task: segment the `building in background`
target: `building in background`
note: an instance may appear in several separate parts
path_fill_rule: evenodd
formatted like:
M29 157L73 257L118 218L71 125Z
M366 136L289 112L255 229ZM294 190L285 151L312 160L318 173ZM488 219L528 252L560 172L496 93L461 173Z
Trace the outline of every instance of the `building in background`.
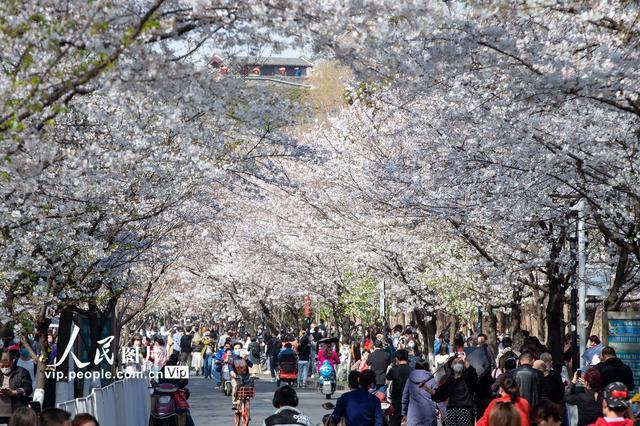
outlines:
M246 75L275 76L292 77L304 78L309 75L314 65L310 60L304 57L295 58L275 57L264 58L258 57L239 57L236 62L241 65L241 74Z
M281 77L304 78L309 76L315 64L305 57L292 58L286 57L258 57L250 56L234 58L227 63L215 54L208 64L214 68L219 69L221 74L225 74L229 72L245 76Z

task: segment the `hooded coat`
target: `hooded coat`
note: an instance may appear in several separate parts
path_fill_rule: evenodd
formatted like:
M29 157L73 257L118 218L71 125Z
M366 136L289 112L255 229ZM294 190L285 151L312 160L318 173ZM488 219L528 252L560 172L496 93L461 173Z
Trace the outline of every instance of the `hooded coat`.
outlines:
M425 370L413 370L407 381L403 392L402 401L402 415L407 417L407 426L432 426L436 420L436 405L428 392L419 386L426 381L428 386L432 388L436 386L436 381L431 373Z

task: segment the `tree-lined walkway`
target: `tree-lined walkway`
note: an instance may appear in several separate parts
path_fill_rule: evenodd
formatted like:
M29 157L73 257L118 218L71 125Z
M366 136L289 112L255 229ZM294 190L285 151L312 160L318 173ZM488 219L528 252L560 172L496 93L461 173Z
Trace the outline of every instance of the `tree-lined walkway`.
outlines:
M205 379L201 377L191 377L189 385L191 392L190 402L193 419L197 426L228 426L234 423L231 408L231 398L226 396L218 389L213 389L213 382ZM264 419L275 411L272 404L272 398L277 385L269 380L256 380L256 396L252 401L251 409L252 417L251 425L260 425ZM310 388L298 390L298 395L300 402L298 408L315 423L320 424L323 415L330 413L321 407L326 400L322 394L315 388ZM332 399L333 404L342 392L337 392Z

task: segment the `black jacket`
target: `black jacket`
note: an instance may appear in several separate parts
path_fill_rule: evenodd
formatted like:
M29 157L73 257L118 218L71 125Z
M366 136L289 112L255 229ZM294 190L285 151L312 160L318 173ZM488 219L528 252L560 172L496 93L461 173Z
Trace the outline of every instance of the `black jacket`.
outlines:
M473 366L464 369L462 377L456 379L453 373L450 372L444 383L437 388L433 397L434 402L443 402L448 400L447 407L452 408L466 408L474 410L474 395L478 380L477 372Z
M544 374L540 371L527 364L515 369L511 371L511 375L518 385L520 392L520 396L526 399L533 408L535 406L541 397L542 391L542 385L544 378Z
M602 416L602 400L595 400L594 393L590 390L585 390L582 392L576 393L576 389L575 385L572 385L571 394L566 396L565 401L568 405L576 405L578 413L578 422L577 426L586 426L595 423L598 418Z
M294 425L307 426L313 426L309 418L301 413L296 409L292 407L285 406L277 410L276 413L266 418L263 423L263 426L270 426L285 425L290 426Z
M389 353L381 349L377 349L370 354L367 360L366 364L370 366L372 371L376 374L376 380L375 384L378 386L384 385L386 380L386 374L388 366L391 364L391 357Z
M407 364L400 364L392 367L388 372L386 376L387 380L392 381L390 396L391 400L394 405L398 405L401 401L405 385L410 375L414 368Z
M10 389L18 391L18 395L11 398L12 409L13 411L22 406L26 406L28 403L28 397L33 392L33 387L29 372L25 368L14 365L9 373L9 385ZM0 371L0 386L4 381L4 376Z
M601 362L596 366L600 373L602 380L603 389L609 384L613 382L622 382L630 390L635 388L634 380L632 371L629 366L625 365L618 357L613 357Z
M561 374L554 370L550 370L548 375L544 376L541 389L541 398L546 398L553 402L557 404L562 405L564 397L565 390L564 385Z
M299 361L309 361L310 359L311 350L311 346L308 344L302 344L298 346L298 357Z
M266 351L268 355L272 357L276 357L278 354L282 346L282 344L279 339L273 337L267 342L267 346Z
M186 353L191 353L193 349L192 348L193 334L186 334L182 336L180 340L180 344L181 352Z

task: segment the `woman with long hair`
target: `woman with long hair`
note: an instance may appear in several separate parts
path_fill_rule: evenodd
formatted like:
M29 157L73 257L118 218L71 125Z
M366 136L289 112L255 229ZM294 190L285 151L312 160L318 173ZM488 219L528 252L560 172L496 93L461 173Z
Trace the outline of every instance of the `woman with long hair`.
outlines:
M519 426L521 423L521 415L513 403L508 401L500 401L493 406L489 417L489 426Z
M493 422L491 420L491 415L495 405L507 402L512 404L519 414L520 421L516 424L519 426L530 426L531 408L529 403L526 399L519 396L519 388L517 382L511 377L506 375L501 378L499 386L499 397L491 401L487 407L483 415L478 421L476 426L493 426Z
M474 406L475 394L474 390L477 384L478 378L475 368L469 364L464 353L451 359L449 364L451 372L446 376L444 380L435 390L425 384L422 388L432 395L434 401L441 402L447 401L447 405L446 424L460 426L474 426L475 422L475 410Z
M570 389L570 394L565 397L566 402L569 415L577 415L577 426L585 426L595 423L598 418L602 416L602 380L599 370L595 367L590 367L580 378L577 372L574 375ZM576 388L579 383L584 386L584 392L578 392Z

